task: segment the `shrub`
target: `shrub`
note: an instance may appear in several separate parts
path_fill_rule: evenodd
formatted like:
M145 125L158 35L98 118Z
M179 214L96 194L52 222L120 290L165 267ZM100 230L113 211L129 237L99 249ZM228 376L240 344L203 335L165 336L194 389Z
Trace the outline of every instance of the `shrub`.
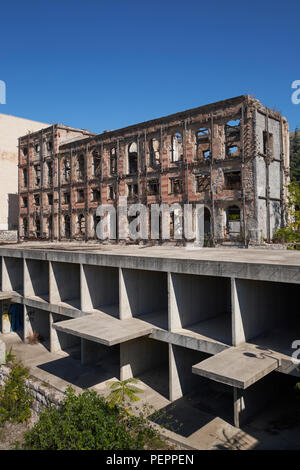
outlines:
M33 398L30 394L25 385L25 381L29 374L28 369L20 363L13 362L11 370L6 380L4 385L0 390L0 425L3 425L7 420L16 423L21 423L29 420L31 416L31 407L33 402Z
M127 450L143 449L155 442L159 441L159 433L148 424L147 420L141 416L135 417L126 413L118 406L110 405L94 391L88 390L77 396L69 386L65 398L58 407L50 406L41 413L38 423L29 431L25 435L23 449L32 450Z

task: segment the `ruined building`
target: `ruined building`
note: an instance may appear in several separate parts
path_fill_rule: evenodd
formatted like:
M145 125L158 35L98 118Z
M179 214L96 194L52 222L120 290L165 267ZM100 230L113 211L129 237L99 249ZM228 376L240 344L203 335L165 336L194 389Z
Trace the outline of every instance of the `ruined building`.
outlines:
M149 206L154 203L205 204L204 223L206 235L212 244L229 240L259 243L263 240L271 241L274 230L285 225L286 184L289 180L289 133L287 120L279 114L265 107L248 94L127 127L97 135L55 126L19 139L19 179L20 213L19 226L21 239L87 240L96 239L95 228L97 223L96 210L100 203L118 205L120 198L125 195L129 203L138 202ZM69 141L63 142L66 135ZM174 224L174 217L169 223Z

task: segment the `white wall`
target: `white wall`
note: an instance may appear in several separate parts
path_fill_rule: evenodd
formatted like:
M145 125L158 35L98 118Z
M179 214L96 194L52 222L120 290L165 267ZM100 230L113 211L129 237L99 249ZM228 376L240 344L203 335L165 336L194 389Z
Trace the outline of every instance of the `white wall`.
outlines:
M18 222L18 138L25 135L29 132L33 132L51 125L0 113L0 230L16 229Z

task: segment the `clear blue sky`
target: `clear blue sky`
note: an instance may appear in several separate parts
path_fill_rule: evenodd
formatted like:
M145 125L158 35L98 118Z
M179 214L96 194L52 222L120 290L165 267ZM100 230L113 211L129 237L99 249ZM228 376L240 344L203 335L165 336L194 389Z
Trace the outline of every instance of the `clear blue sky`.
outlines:
M242 94L252 94L266 105L282 112L289 120L291 129L300 125L300 105L291 104L291 83L300 78L299 46L300 42L300 1L277 2L266 0L246 2L241 1L159 0L34 0L1 2L0 17L0 80L5 80L7 87L7 105L0 105L0 113L6 113L46 122L56 122L97 132L121 127Z

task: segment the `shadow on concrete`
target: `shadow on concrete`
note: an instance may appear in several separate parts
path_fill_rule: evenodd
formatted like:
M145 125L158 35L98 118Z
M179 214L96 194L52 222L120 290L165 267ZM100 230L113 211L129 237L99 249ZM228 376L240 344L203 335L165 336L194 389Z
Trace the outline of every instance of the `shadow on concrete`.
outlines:
M72 357L68 356L53 361L38 365L37 368L62 379L78 387L85 389L97 385L101 382L115 378L119 379L119 358L115 361L111 361L106 365L101 364L95 365L82 366L80 362Z

